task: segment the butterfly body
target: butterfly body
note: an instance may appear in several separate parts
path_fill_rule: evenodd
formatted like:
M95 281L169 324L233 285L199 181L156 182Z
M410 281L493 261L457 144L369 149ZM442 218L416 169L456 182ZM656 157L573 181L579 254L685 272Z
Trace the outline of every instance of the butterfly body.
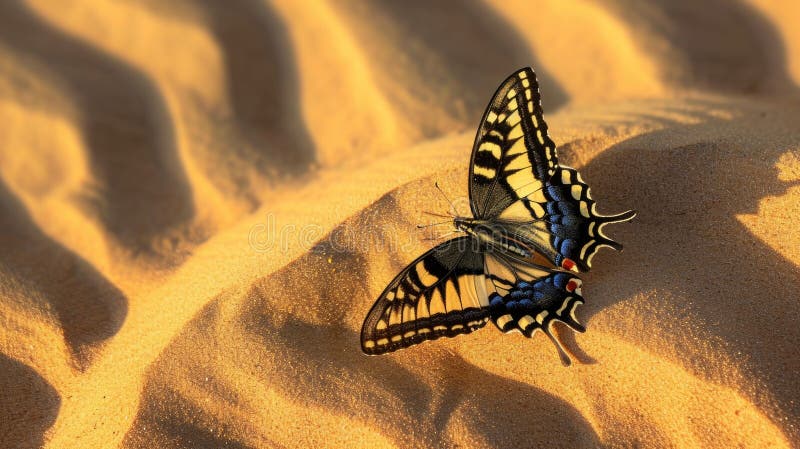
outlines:
M476 245L480 246L481 250L485 252L494 251L501 251L506 252L510 255L524 259L531 259L534 255L533 242L528 241L513 232L513 228L507 225L503 225L492 220L486 220L463 217L456 217L453 222L455 228L474 238Z
M452 225L465 235L441 243L415 260L399 273L381 294L364 321L361 337L362 351L372 355L382 354L430 340L473 332L491 321L503 332L519 331L528 338L541 329L555 344L563 362L570 360L550 330L556 320L579 332L585 331L575 316L576 307L584 302L581 292L581 282L573 272L589 271L594 254L603 246L621 250L621 245L602 233L607 224L632 220L636 212L630 211L614 216L604 216L597 213L589 189L576 170L559 164L555 145L548 135L542 114L538 86L534 72L524 67L510 76L501 84L488 106L479 126L470 163L469 194L472 217L455 217Z

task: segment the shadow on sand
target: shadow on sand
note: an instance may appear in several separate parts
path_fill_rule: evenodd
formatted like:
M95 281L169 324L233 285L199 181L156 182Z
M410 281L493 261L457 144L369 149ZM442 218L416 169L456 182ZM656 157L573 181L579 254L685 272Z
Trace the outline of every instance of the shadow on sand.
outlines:
M19 283L27 293L26 297L37 310L54 310L59 321L68 347L78 368L83 369L89 364L91 352L116 333L122 325L127 314L128 302L123 293L100 273L87 261L44 234L30 217L25 208L0 179L0 227L3 231L0 235L0 275Z
M44 434L52 425L55 421L59 410L61 401L60 397L53 387L46 382L35 370L0 353L0 443L4 447L21 449L42 447Z
M764 400L775 400L784 416L800 420L800 377L785 374L799 372L800 364L796 349L800 336L796 303L800 282L800 267L760 241L736 216L757 213L759 203L769 197L782 195L799 182L780 182L775 164L781 155L800 143L800 133L778 144L768 124L773 118L749 116L743 119L677 126L631 138L606 150L581 170L591 184L595 198L625 198L617 204L601 201L601 210L637 209L640 213L634 223L610 231L625 245L625 251L613 265L597 262L586 288L591 294L584 313L590 317L620 300L631 298L645 290L659 292L666 302L653 308L671 311L679 310L688 323L702 323L707 333L727 343L720 350L739 360L747 373L765 384L769 399L762 396L749 398L763 409L771 409ZM693 360L691 348L681 351L688 359L682 361L698 373L706 373L703 360ZM657 333L681 328L682 323L645 323ZM680 144L665 148L665 142L676 141ZM720 373L713 373L718 382L726 376ZM782 231L789 234L798 232L793 228ZM665 335L664 340L678 340Z
M20 60L32 59L43 70L42 77L65 90L74 102L87 145L90 170L96 177L96 187L86 192L83 199L89 213L98 217L112 236L133 252L149 254L154 238L191 220L194 214L194 205L189 186L175 147L174 124L158 89L146 76L118 59L48 24L21 2L11 1L0 3L0 40L20 55Z

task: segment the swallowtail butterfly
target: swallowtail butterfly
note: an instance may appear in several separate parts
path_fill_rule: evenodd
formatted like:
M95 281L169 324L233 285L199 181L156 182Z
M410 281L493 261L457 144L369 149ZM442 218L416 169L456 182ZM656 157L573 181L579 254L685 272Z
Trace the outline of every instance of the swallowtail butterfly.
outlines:
M584 302L581 292L581 281L572 273L590 270L593 257L600 247L623 248L602 232L607 224L632 220L634 210L613 216L598 215L589 188L576 170L559 164L555 144L550 138L543 117L537 80L532 68L523 68L507 78L496 91L481 120L472 152L469 174L469 198L473 218L455 216L453 224L463 235L441 243L418 258L400 272L381 294L365 319L361 334L361 348L366 354L377 355L408 347L429 340L473 332L491 321L503 332L519 331L528 338L540 329L554 342L564 365L571 361L552 333L552 323L560 321L579 333L585 330L575 316L576 307Z

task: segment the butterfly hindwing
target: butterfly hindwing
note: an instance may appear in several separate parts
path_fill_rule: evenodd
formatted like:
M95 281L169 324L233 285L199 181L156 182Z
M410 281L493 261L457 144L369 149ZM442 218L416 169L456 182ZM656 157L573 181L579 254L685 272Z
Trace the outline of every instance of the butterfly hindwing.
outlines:
M588 271L591 267L592 258L601 247L609 247L620 251L623 246L604 235L603 230L607 224L629 221L637 215L633 210L614 216L606 216L598 214L589 187L585 184L576 170L568 167L559 167L547 183L546 190L548 200L547 207L548 221L545 225L550 236L550 243L556 254L554 262L558 266L571 269L573 263L581 271Z
M581 280L569 272L521 263L517 260L501 254L486 254L486 268L494 273L499 273L504 282L495 284L499 287L489 291L491 319L502 332L518 331L530 338L539 330L543 331L554 343L564 363L569 365L569 359L560 344L552 335L551 325L558 320L577 332L585 332L584 328L579 322L575 314L577 306L585 302L581 294Z
M578 331L583 332L583 328L574 316L575 306L584 303L580 289L582 282L574 274L564 271L523 264L516 260L499 254L486 255L487 267L495 272L504 273L504 286L488 293L492 320L502 332L517 330L529 337L538 329L545 330L552 320L561 321Z
M389 285L381 294L364 321L361 336L362 351L371 355L381 354L445 336L450 337L471 332L485 325L489 318L487 294L485 290L484 264L483 255L477 250L471 237L465 236L447 241L435 247L407 266Z

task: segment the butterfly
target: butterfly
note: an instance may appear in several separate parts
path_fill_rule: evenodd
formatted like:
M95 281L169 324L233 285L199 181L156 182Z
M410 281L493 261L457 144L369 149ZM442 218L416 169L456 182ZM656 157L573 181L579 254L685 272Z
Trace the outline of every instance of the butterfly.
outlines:
M576 170L559 164L555 144L548 135L548 128L543 118L538 83L534 71L527 66L510 75L496 91L482 117L473 148L469 170L469 202L473 217L454 217L453 225L462 235L439 244L412 262L395 277L380 295L366 317L361 331L361 348L365 354L378 355L415 345L424 341L470 333L492 321L501 332L518 331L530 338L540 329L554 343L564 364L569 365L570 359L552 332L552 324L558 320L575 331L585 332L575 315L576 307L584 302L581 292L581 281L574 273L588 271L598 250L603 247L621 250L622 246L603 233L606 224L630 221L636 214L635 210L608 217L598 214L589 189Z

